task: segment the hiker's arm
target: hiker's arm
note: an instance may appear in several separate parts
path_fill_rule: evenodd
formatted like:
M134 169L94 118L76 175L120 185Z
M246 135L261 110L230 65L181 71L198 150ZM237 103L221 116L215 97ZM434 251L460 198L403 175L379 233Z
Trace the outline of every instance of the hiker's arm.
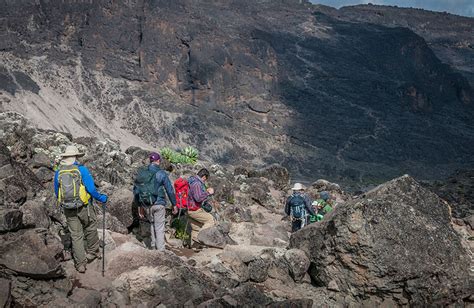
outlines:
M164 186L168 197L173 207L177 206L176 205L176 200L174 190L170 180L166 173L163 170L156 175L161 178L162 179L160 179Z
M54 180L54 191L57 198L58 196L58 190L59 186L58 179L58 173L60 172L56 171L55 173Z
M201 186L201 184L197 182L190 184L191 195L192 195L195 202L200 203L204 202L208 197L210 195L207 191L202 189Z
M290 215L290 201L291 197L287 198L287 200L285 206L285 213L288 215Z
M176 205L176 202L175 193L172 185L170 180L169 179L169 178L166 174L165 179L165 184L164 186L169 199L173 207L177 206Z
M307 209L311 215L315 215L315 214L314 210L312 206L312 202L310 198L306 195L304 198L305 202L305 205Z
M82 178L83 183L87 191L92 197L100 202L104 203L107 202L107 196L103 194L101 194L97 191L95 186L94 181L88 170L85 166L79 166L79 168Z

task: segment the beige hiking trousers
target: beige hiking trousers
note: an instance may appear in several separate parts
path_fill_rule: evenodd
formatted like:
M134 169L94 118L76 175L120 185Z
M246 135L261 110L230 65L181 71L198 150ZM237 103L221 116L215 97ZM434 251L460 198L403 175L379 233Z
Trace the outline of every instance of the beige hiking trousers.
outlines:
M199 209L195 211L188 211L189 221L190 222L192 231L191 235L192 239L194 242L198 242L197 239L198 234L201 229L205 229L211 227L215 225L214 218L211 214L207 212L200 208L201 209Z

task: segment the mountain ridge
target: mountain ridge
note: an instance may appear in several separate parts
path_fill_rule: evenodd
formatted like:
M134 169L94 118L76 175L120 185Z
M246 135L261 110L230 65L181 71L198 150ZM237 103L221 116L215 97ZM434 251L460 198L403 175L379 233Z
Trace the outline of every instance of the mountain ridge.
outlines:
M2 14L2 27L6 29L0 55L2 88L1 109L21 112L41 127L68 131L75 135L97 135L119 140L123 146L137 145L148 148L169 145L180 147L189 144L198 147L203 156L225 164L239 160L246 164L284 163L296 177L320 176L341 182L377 183L407 172L421 178L435 178L447 175L456 169L474 165L470 160L474 139L472 89L466 77L437 58L423 38L406 28L394 28L350 20L355 18L322 13L317 6L295 1L244 3L233 1L181 1L170 3L163 1L138 1L124 3L68 3L60 8L51 3L28 1L7 4Z

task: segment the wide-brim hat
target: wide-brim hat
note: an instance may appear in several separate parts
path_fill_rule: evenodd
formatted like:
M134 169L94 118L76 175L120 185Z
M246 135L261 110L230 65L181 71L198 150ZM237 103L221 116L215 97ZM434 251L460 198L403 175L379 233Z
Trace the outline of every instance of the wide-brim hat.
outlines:
M305 188L301 183L295 183L293 187L291 189L295 191L302 190L306 189Z
M60 154L60 156L64 158L65 157L80 157L86 155L83 153L79 152L78 148L76 146L72 145L68 146L67 146L64 153Z

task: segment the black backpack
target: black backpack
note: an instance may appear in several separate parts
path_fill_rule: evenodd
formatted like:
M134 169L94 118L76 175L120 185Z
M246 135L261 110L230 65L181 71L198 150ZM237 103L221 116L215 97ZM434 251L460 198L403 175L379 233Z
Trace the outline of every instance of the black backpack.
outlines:
M152 206L156 201L159 194L159 190L156 181L156 175L157 171L153 171L149 170L148 166L143 166L138 169L136 177L134 183L138 197L139 205L144 206Z
M306 215L306 210L305 201L302 195L296 194L295 196L294 194L290 200L290 215L295 218L304 218Z

